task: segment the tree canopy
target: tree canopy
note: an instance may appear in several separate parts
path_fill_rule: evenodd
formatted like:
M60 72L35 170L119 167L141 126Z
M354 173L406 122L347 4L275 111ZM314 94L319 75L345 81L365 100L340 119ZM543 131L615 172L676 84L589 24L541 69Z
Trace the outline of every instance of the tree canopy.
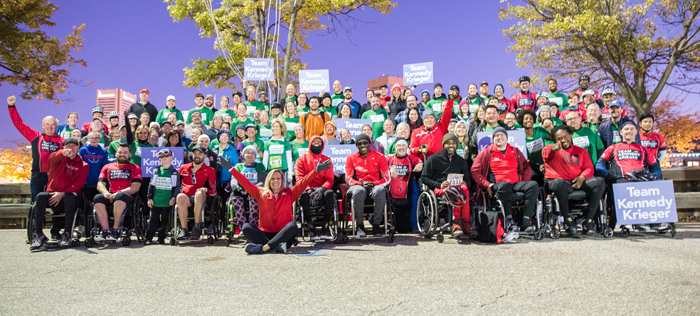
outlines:
M700 43L698 15L700 11L700 0L522 0L522 5L512 5L510 0L501 0L508 5L500 10L500 20L515 20L515 24L502 31L513 43L508 50L517 53L517 66L533 68L541 78L555 77L563 83L560 87L573 87L581 74L591 75L593 86L600 87L611 85L616 87L625 99L636 111L638 115L649 112L664 88L668 86L687 92L697 93L696 86L700 80L694 73L700 68Z
M48 36L44 31L40 30L41 27L51 27L55 25L50 19L59 8L45 0L2 0L0 6L0 86L4 82L17 86L22 85L25 89L19 96L25 100L42 99L55 100L56 104L62 103L57 95L65 91L70 83L78 83L78 81L69 79L69 68L73 66L86 66L86 62L81 59L76 59L71 55L75 51L80 51L83 46L81 33L86 29L84 24L78 27L73 26L73 32L62 39Z

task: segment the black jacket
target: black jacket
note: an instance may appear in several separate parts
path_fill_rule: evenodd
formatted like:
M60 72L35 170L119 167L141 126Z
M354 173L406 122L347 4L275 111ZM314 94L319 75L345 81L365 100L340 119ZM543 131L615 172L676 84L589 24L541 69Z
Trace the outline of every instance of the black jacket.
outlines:
M442 182L446 181L448 174L452 173L459 174L464 174L463 179L469 186L470 180L470 174L468 165L465 159L456 154L451 157L448 157L446 151L444 149L439 152L430 156L425 163L423 169L421 177L421 181L431 189L440 188Z
M406 110L407 106L406 104L406 100L402 99L391 99L393 100L387 102L387 106L388 106L390 110L389 117L392 121L396 122L395 118L397 114L405 110Z
M158 114L158 110L157 109L154 105L149 102L146 103L146 105L142 105L138 102L133 104L129 107L128 113L134 113L136 116L140 118L141 114L145 111L149 114L150 118L150 122L155 122Z

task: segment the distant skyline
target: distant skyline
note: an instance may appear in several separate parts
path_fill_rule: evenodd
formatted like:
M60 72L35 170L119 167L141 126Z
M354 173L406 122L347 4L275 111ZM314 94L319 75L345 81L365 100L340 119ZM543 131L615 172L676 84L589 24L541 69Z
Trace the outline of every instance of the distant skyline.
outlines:
M500 31L511 25L510 21L498 21L498 9L504 5L497 1L460 1L432 0L428 9L422 0L400 0L392 14L383 15L370 10L356 12L355 17L373 24L359 23L349 39L342 30L335 34L322 36L311 32L307 41L312 49L302 53L300 60L308 64L308 69L329 69L331 81L340 80L343 86L353 86L356 100L365 103L364 92L367 88L367 81L386 75L401 76L403 64L433 61L435 82L441 82L446 91L453 84L458 84L464 97L468 84L487 81L492 91L496 82L504 83L532 73L531 69L516 67L515 54L506 52L509 43ZM233 91L226 89L217 90L212 87L188 88L183 86L184 76L183 69L192 66L191 59L214 57L219 53L213 49L214 38L200 38L198 29L193 22L174 23L168 13L166 4L159 1L129 0L114 2L74 0L56 3L60 8L51 20L57 25L46 30L49 35L61 38L70 33L74 25L86 24L82 51L74 53L74 57L85 59L88 67L71 68L71 78L95 82L89 87L72 85L60 98L74 98L73 102L56 105L51 101L34 101L18 100L18 110L27 124L40 131L40 119L47 115L56 116L62 124L68 112L77 111L80 115L80 123L86 123L95 104L97 89L121 89L137 95L140 89L147 88L150 92L149 101L159 109L165 108L165 100L168 95L176 95L178 109L188 110L194 106L194 94L231 95ZM8 141L23 138L13 127L8 115L0 115L0 124L6 128L0 137L0 148L13 146ZM9 95L19 95L23 88L2 84L0 96L4 101ZM685 102L697 104L697 96L688 96ZM433 84L424 84L417 88L432 91ZM506 87L506 96L514 95L515 89Z

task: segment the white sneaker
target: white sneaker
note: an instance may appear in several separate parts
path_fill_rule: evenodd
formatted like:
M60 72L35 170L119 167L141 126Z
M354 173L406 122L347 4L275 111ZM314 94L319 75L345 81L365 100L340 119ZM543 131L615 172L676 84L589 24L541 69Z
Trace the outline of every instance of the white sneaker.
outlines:
M357 237L363 238L367 237L366 233L361 229L358 228L357 231Z

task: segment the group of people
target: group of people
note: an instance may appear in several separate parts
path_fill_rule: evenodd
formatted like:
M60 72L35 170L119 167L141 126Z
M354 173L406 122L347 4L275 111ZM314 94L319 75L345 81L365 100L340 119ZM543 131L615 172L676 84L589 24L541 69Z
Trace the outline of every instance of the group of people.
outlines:
M588 75L579 79L580 89L567 94L559 92L555 78L548 81L549 92L532 93L528 76L520 77L518 91L509 99L502 84L470 84L465 98L456 84L445 94L440 83L435 84L432 92L424 90L414 95L415 87L382 86L378 92L368 88L364 105L353 98L353 89L334 81L333 94L321 93L320 97L298 92L292 84L286 86L284 100L278 88L272 88L273 98L244 82L245 97L239 92L220 98L218 110L211 95L195 94L195 107L185 113L177 108L175 96L167 96L165 107L160 110L149 102L149 90L141 89L138 100L124 113L126 124L120 124L120 113L110 112L105 119L102 107L94 107L91 121L79 127L79 114L72 111L62 125L52 115L42 119L42 131L33 130L21 120L13 96L7 98L9 113L16 127L32 145L31 199L38 215L49 207L63 208L67 214L64 232L54 225L50 234L63 246L70 245L70 229L79 193L92 202L102 230L95 240L118 240L121 215L137 196L149 206L150 216L145 243L164 243L170 208L176 206L181 226L177 239L199 239L204 225L200 212L194 212L194 226L188 227L188 211L200 208L218 194L231 202L235 211L235 224L251 243L245 247L249 253L284 252L299 231L291 209L297 199L302 209L302 223L313 238L327 238L330 230L327 224L317 231L311 224L309 208L323 204L327 223L336 205L336 197L351 194L353 202L358 236L368 235L363 222L364 202L369 196L374 202L374 214L383 214L386 196L394 201L397 232L410 233L417 223L411 221L412 199L424 185L440 198L453 191L463 201L453 212L453 233L458 236L476 229L470 219L470 193L484 192L504 203L506 228L530 233L540 187L547 185L560 201L560 209L572 236L580 235L567 207L567 195L575 189L585 190L590 200L599 200L608 185L625 181L630 171L645 169L660 178L659 161L665 157L665 139L653 131L654 116L641 115L638 126L626 113L614 90L605 87L600 94L591 89ZM322 154L325 145L354 144L358 152L347 156L344 175L334 172L330 158ZM161 164L149 178L141 175L141 156L150 147L166 147L156 152ZM346 129L336 130L337 119L371 119L356 138ZM49 239L43 234L43 217L36 218L34 239L30 240L32 250L41 248ZM526 134L527 156L508 142L508 134L519 129ZM518 191L525 195L521 221L514 221L510 197ZM593 222L599 204L589 203L583 228L590 235L596 234ZM372 233L381 236L383 215L371 217ZM493 143L480 149L478 132L489 132ZM170 148L182 147L184 155L177 158ZM173 167L174 158L183 162L178 169ZM115 217L110 228L108 209ZM614 211L608 225L615 227Z

